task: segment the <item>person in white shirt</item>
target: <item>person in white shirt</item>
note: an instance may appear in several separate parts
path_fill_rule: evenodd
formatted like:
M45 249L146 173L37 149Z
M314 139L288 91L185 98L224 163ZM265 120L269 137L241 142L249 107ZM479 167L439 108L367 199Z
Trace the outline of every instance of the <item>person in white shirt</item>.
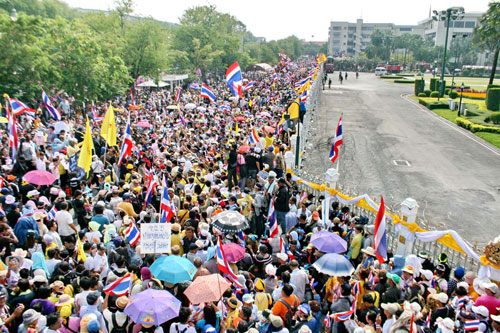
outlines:
M128 297L124 296L118 297L115 301L116 308L118 309L115 313L111 312L108 308L109 296L107 292L104 300L103 311L103 317L107 323L108 329L111 333L114 328L114 323L116 323L118 327L116 328L126 328L130 325L134 326L134 324L127 314L125 314L123 310L127 305L129 301Z
M73 222L73 218L68 211L68 206L67 202L62 202L60 205L60 209L55 215L55 219L57 223L58 227L58 232L61 237L62 242L63 241L70 236L75 235L78 231Z
M102 279L106 277L107 277L109 269L108 260L108 258L106 254L106 247L101 243L97 245L97 252L94 257L94 271L100 274L101 278Z
M305 297L306 285L310 282L307 274L304 270L300 269L297 260L292 260L290 263L290 269L293 271L290 275L290 281L295 287L293 292L299 299L301 303L305 301Z
M85 253L86 257L84 264L85 269L91 272L95 271L94 263L94 259L92 255L92 251L93 249L97 250L97 245L86 242L83 245L83 249Z
M383 325L382 329L382 333L389 333L389 331L394 321L394 316L400 307L399 304L395 303L389 303L385 304L381 304L381 306L384 311L384 313L387 318Z
M189 319L191 316L191 309L187 307L181 307L178 318L179 322L173 323L170 327L170 333L197 333L196 329L188 324Z
M47 329L42 331L45 333L57 333L61 332L59 330L62 326L63 321L61 317L59 312L56 311L46 316L46 325Z

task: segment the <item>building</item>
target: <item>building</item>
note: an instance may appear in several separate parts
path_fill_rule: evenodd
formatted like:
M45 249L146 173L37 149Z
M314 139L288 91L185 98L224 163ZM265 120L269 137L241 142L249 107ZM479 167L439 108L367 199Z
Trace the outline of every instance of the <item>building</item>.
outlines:
M328 48L328 55L339 56L359 56L364 49L371 44L371 35L376 30L392 32L393 36L398 36L407 33L423 35L424 31L422 25L396 25L392 23L364 23L363 19L358 19L356 23L342 22L331 22L329 29Z

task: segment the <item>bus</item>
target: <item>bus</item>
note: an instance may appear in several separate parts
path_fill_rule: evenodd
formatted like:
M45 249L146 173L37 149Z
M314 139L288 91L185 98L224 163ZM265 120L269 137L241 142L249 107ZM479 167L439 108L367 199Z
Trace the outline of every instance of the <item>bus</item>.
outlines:
M334 69L334 58L332 56L328 56L325 65L325 69L326 73L333 73Z

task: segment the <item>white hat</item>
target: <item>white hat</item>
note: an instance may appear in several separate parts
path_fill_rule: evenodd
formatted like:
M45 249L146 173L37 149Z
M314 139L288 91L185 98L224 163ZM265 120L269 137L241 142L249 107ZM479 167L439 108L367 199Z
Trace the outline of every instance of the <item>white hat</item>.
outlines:
M58 197L61 198L66 198L66 193L65 192L61 190L58 194Z
M439 302L443 304L447 304L448 300L449 299L447 294L442 292L438 294L437 294L436 298Z
M251 294L244 294L242 298L243 303L250 303L254 302L254 299Z
M470 289L469 288L469 284L467 282L463 281L461 283L460 281L457 285L457 288L462 287L466 290Z
M14 203L15 201L15 200L14 196L13 196L9 194L9 196L8 194L5 198L5 204L10 205Z
M454 322L452 319L448 318L443 319L439 318L438 319L438 327L441 328L442 333L453 333L454 329Z
M485 290L487 289L494 293L495 294L497 294L499 290L498 285L490 281L484 281L480 283L480 287Z
M29 195L27 196L32 196L39 195L40 193L39 191L35 189L36 190L32 190L27 193Z
M265 268L265 271L267 275L275 276L277 271L276 267L271 264L267 264Z
M473 312L486 318L487 317L489 317L489 311L485 306L481 305L482 306L472 306L472 308L471 308Z
M268 178L276 178L277 174L273 171L270 171L268 174Z
M279 253L276 255L278 259L280 259L286 262L288 259L288 258L287 254L280 252L282 253Z
M421 276L426 277L424 278L428 281L431 281L433 276L433 275L432 271L428 270L421 270L420 273Z

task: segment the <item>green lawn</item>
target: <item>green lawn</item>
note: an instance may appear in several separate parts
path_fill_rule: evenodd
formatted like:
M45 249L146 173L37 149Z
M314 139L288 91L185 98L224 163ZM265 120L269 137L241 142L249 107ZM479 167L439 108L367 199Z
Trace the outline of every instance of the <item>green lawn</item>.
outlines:
M499 148L500 148L500 134L485 132L476 132L475 135L479 137L493 145Z
M463 77L455 77L454 82L455 86L459 87L463 82L465 86L469 86L473 89L478 90L486 90L489 80L488 78ZM430 78L434 76L431 74L424 74L424 78L426 82L426 86L428 86L430 82ZM447 87L450 86L452 81L452 77L445 77ZM500 84L500 79L496 78L493 83L496 84ZM439 79L441 77L437 76L435 77ZM418 76L414 78L419 78Z

